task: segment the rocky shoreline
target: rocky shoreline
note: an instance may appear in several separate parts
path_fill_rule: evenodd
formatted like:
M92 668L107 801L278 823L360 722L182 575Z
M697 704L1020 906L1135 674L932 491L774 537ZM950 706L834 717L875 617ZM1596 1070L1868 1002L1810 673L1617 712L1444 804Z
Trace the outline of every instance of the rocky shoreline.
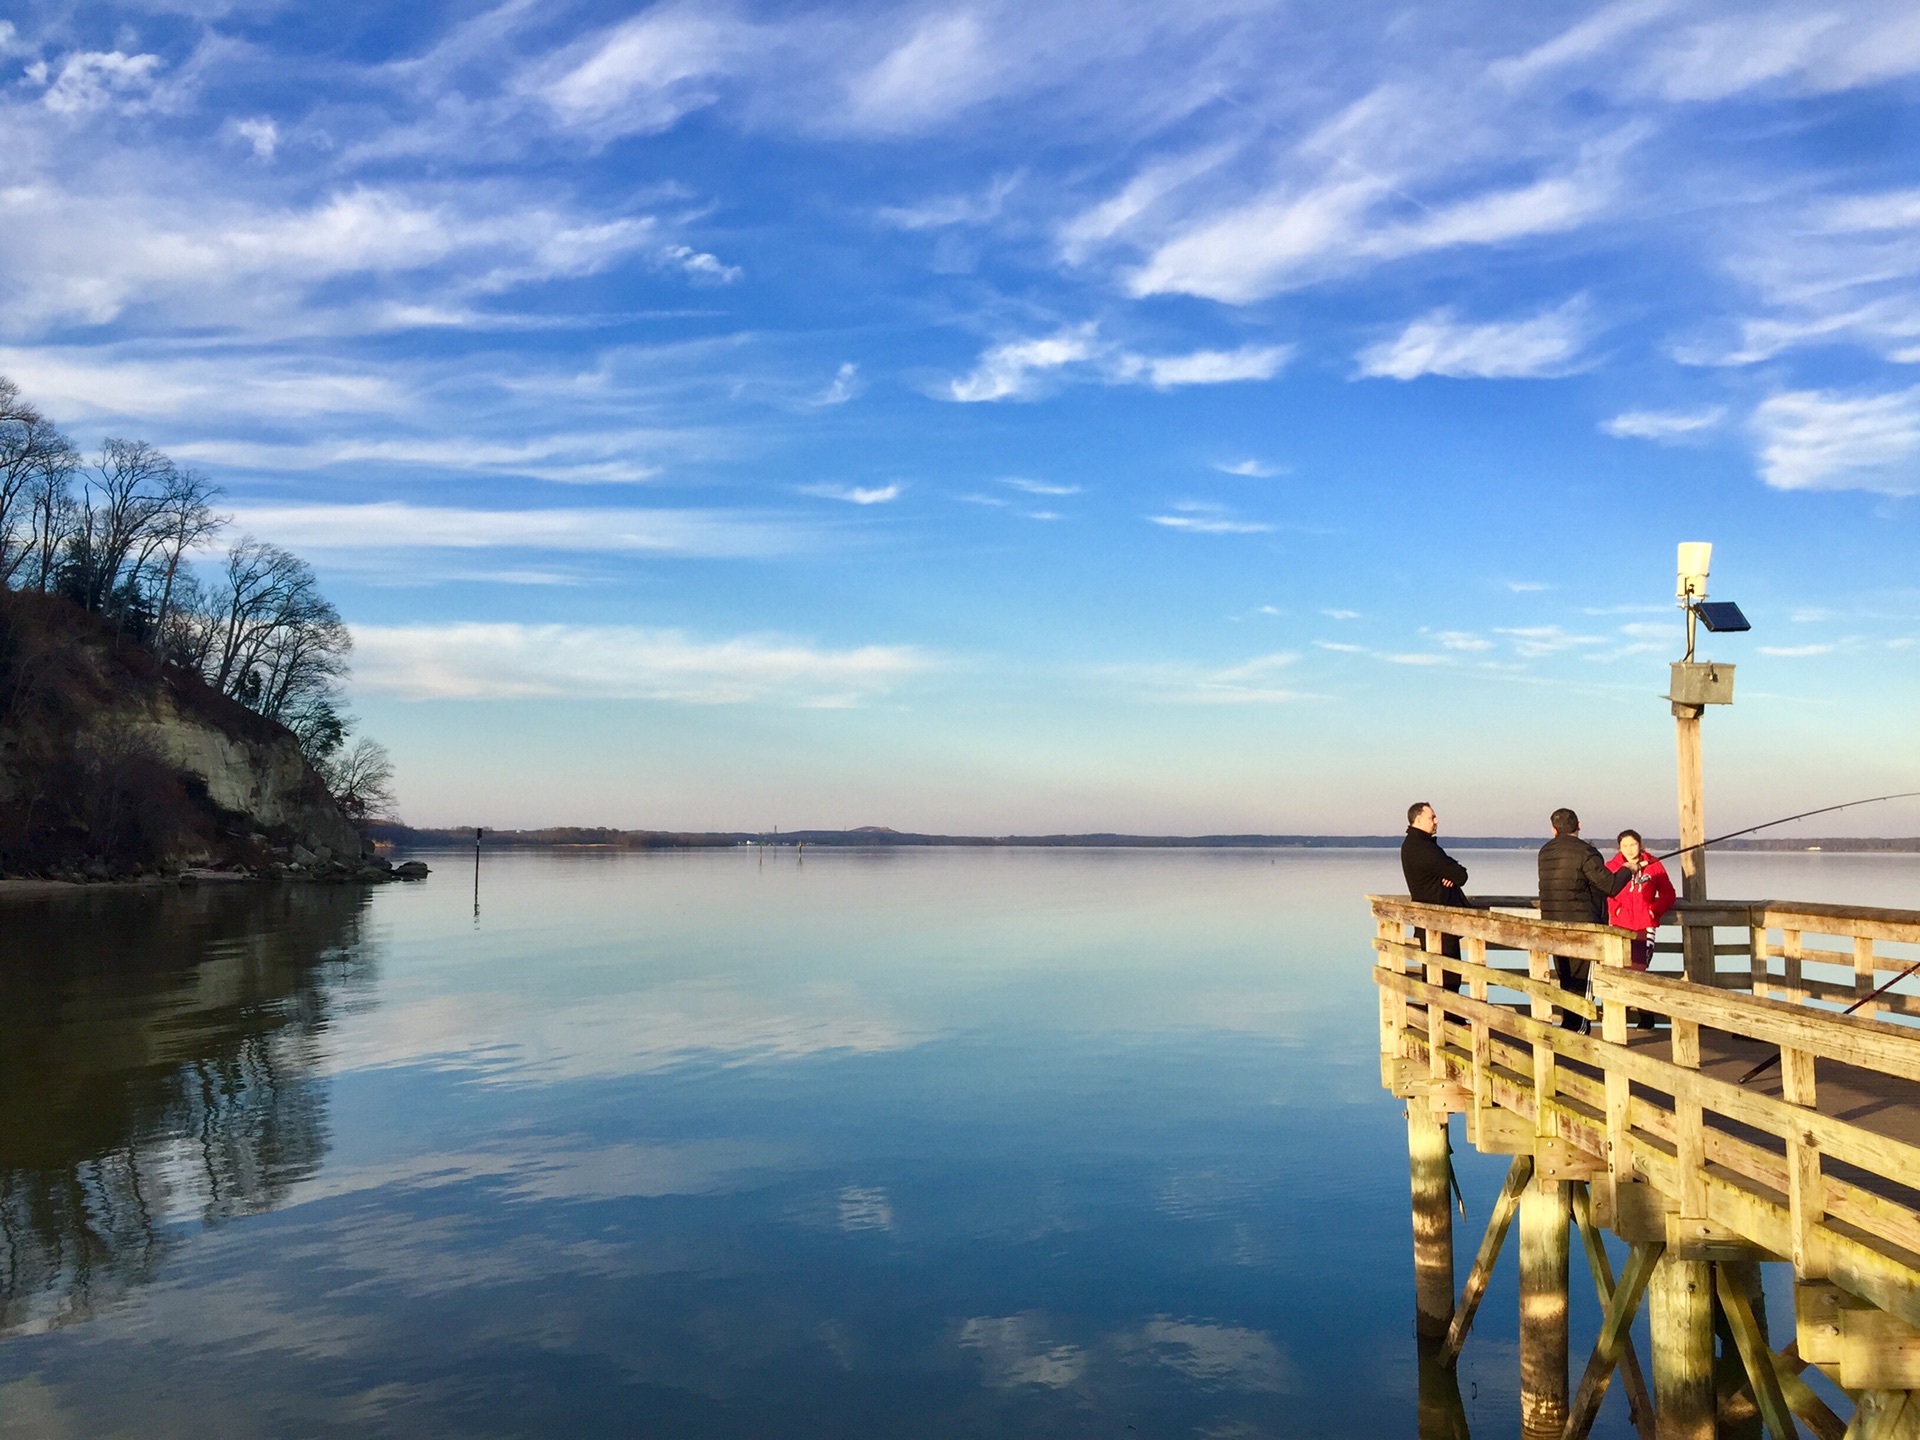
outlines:
M0 877L0 887L11 893L54 893L56 889L93 885L162 884L191 885L267 881L299 881L329 883L382 883L424 880L431 872L423 861L410 860L395 864L381 856L338 856L324 844L312 850L298 844L273 848L262 862L250 865L189 864L178 869L157 869L118 873L97 860L76 867L53 867L41 871Z

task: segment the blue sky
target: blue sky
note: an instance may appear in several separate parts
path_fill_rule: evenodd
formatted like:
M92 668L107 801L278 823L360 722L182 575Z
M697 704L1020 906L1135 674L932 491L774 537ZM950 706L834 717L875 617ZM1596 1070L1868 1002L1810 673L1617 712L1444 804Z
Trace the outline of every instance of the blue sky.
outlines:
M1671 725L1660 696L1680 632L1671 601L1675 541L1715 541L1714 596L1740 600L1756 629L1710 648L1740 666L1739 703L1708 720L1710 825L1920 784L1910 733L1920 621L1913 498L1920 483L1920 22L1911 4L1346 5L1205 4L306 6L161 0L159 4L14 6L0 30L0 368L80 439L146 437L219 479L241 530L307 554L356 632L353 708L397 756L404 815L418 823L1390 832L1417 795L1455 832L1530 833L1561 803L1607 825L1673 829ZM1888 809L1824 827L1915 832L1920 818Z

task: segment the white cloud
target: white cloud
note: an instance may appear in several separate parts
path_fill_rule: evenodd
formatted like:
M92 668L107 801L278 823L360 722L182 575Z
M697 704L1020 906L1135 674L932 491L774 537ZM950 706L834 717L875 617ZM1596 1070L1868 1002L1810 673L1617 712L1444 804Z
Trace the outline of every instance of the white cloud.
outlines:
M1295 652L1276 652L1255 657L1235 665L1213 668L1182 663L1121 665L1101 668L1096 674L1135 690L1141 698L1155 703L1225 705L1291 703L1321 697L1275 683L1301 658Z
M824 391L813 398L812 404L824 407L844 404L857 396L864 387L859 376L858 366L852 362L843 362L838 368L833 379Z
M1436 632L1434 636L1446 650L1474 652L1486 651L1493 648L1493 642L1467 632L1453 631Z
M1535 593L1549 591L1554 587L1547 582L1527 581L1507 581L1506 588L1513 593Z
M1282 473L1281 469L1256 459L1250 458L1234 462L1216 462L1212 468L1226 474L1255 478L1271 478Z
M1028 494L1044 496L1068 496L1082 493L1082 487L1078 485L1068 485L1041 481L1019 477L1004 477L997 482Z
M1295 352L1292 346L1259 346L1247 345L1232 351L1197 351L1186 355L1159 357L1137 357L1151 385L1162 389L1199 384L1212 384L1269 380L1282 369Z
M1768 485L1783 490L1865 490L1891 495L1920 494L1920 387L1869 396L1816 391L1783 392L1767 398L1754 412L1753 427L1760 444L1760 474Z
M568 484L634 484L657 478L661 468L634 458L634 451L658 442L658 434L642 431L601 433L575 432L511 442L452 439L360 439L322 440L294 446L228 441L201 441L170 445L168 452L178 458L254 469L305 470L374 464L459 472L511 475Z
M883 132L916 130L948 118L990 94L996 70L978 19L966 12L924 17L912 35L849 86L848 120L859 128Z
M755 556L787 553L802 547L809 537L793 524L720 511L623 508L485 510L415 505L395 500L360 504L233 505L234 533L248 533L298 551L324 552L336 564L367 552L424 549L472 550L506 548L564 552L698 556Z
M1561 376L1570 371L1586 339L1585 304L1577 300L1523 320L1475 324L1459 322L1451 309L1438 310L1408 325L1399 336L1367 348L1358 357L1359 375L1409 380L1425 374L1480 378L1520 378Z
M413 699L508 699L553 697L657 699L696 704L771 702L811 705L848 703L882 694L898 683L932 669L933 659L913 647L874 645L836 651L777 637L751 636L703 642L677 631L618 626L453 623L434 626L354 626L356 691Z
M1722 405L1693 411L1628 411L1615 416L1599 425L1602 431L1617 438L1641 438L1663 443L1686 437L1718 426L1727 412Z
M1360 612L1349 609L1330 608L1321 610L1322 615L1335 620L1346 621L1360 618Z
M1830 653L1836 648L1830 644L1809 644L1797 646L1758 646L1759 653L1772 657L1787 658L1801 658L1817 656Z
M725 264L710 254L697 251L687 245L672 245L664 248L660 253L662 261L678 268L697 282L727 284L739 279L743 271L738 267Z
M273 120L266 118L255 118L239 121L234 126L234 132L249 144L256 158L265 160L273 157L279 142L279 131Z
M109 52L76 52L65 57L47 85L41 101L54 114L70 117L93 113L116 103L135 106L152 91L162 61L154 54L129 55L118 50Z
M718 97L717 82L765 45L766 37L752 27L689 5L659 5L563 51L532 69L520 84L541 99L561 125L602 139L664 131L690 112L711 105Z
M1006 343L986 350L970 375L949 382L949 398L965 403L1025 398L1034 393L1040 376L1089 359L1094 355L1094 326L1086 325L1061 330L1050 336Z
M941 229L957 226L978 226L987 224L1001 215L1007 199L1024 179L1024 172L1016 171L995 178L983 191L931 199L912 206L883 206L876 213L883 222L895 228L911 232Z
M1213 535L1267 533L1275 528L1270 524L1202 513L1198 514L1162 514L1145 517L1152 523L1167 528L1192 533Z
M1570 651L1609 644L1607 637L1573 634L1556 625L1527 627L1496 627L1495 633L1509 637L1516 651L1524 658L1540 658Z
M904 489L900 484L895 483L880 487L866 487L818 484L799 487L801 493L822 498L833 499L861 506L889 503L898 498Z

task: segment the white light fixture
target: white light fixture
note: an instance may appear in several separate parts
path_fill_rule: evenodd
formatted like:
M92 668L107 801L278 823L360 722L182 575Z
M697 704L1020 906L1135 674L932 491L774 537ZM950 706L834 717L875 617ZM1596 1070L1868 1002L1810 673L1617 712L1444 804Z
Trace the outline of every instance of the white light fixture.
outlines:
M1706 595L1706 582L1709 575L1712 547L1710 542L1681 542L1678 547L1678 579L1677 598L1684 603L1703 599Z

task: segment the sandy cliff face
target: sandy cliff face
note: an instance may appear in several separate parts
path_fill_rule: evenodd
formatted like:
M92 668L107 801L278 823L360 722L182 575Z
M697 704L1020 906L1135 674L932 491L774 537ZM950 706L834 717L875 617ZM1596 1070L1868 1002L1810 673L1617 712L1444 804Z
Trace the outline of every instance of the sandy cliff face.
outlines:
M0 592L0 872L128 874L205 863L263 866L295 845L349 859L362 853L362 840L302 755L292 733L209 688L197 675L164 664L97 618L56 597Z
M211 804L268 832L281 833L313 850L324 844L338 854L357 855L362 847L359 835L331 799L288 732L266 742L233 734L201 718L182 713L169 697L163 697L143 714L104 717L107 725L123 720L134 733L143 736L175 769L200 781Z

